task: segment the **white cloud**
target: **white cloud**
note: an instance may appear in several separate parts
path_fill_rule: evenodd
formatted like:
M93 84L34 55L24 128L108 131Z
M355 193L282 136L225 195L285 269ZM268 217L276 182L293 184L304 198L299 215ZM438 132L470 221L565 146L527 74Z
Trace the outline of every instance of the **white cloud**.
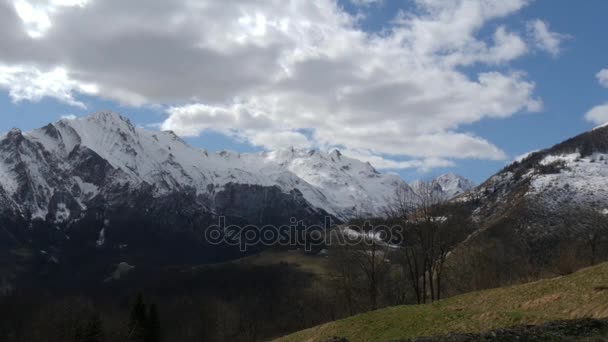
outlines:
M95 94L97 90L96 86L79 82L70 78L67 72L64 68L58 67L48 71L41 71L36 68L20 66L6 66L0 65L0 89L5 89L9 91L9 95L14 102L18 102L26 100L31 101L38 101L45 97L51 97L77 107L86 108L84 104L76 100L73 95L74 91L87 94Z
M600 105L594 107L584 115L586 120L595 124L601 125L595 128L602 127L608 125L608 103ZM608 69L603 69L596 74L599 84L605 87L608 87Z
M378 169L392 170L411 169L416 169L421 172L426 172L432 169L441 167L443 168L455 166L454 162L446 159L436 158L413 159L402 161L395 160L376 155L369 151L363 150L352 150L349 149L340 151L346 156L366 162L368 162Z
M498 27L489 39L481 38L479 33L490 20L511 15L527 4L527 0L417 0L413 12L399 14L388 30L378 34L361 31L356 16L349 15L332 0L271 0L260 2L243 0L221 1L112 0L83 2L73 1L66 6L47 0L24 0L40 13L28 16L14 11L14 6L2 7L7 0L0 0L0 28L10 39L0 40L0 65L11 67L18 62L21 69L18 77L12 72L0 86L9 90L14 101L37 100L47 95L77 106L77 93L89 93L133 105L167 105L169 117L161 126L183 135L196 135L212 130L268 148L280 146L340 146L353 151L363 150L389 168L445 166L460 158L505 159L505 153L489 141L461 130L462 126L490 118L507 118L520 112L541 110L542 102L534 96L535 85L522 72L506 72L494 66L507 64L529 52L525 40L506 26ZM485 72L471 76L461 71L461 67L483 63ZM59 67L62 72L50 78L54 82L39 82L40 78ZM36 29L38 37L31 40L30 26Z
M543 21L539 19L537 19L528 23L528 31L535 43L538 48L549 53L554 56L560 55L561 49L561 45L564 39L566 39L568 36L560 33L552 32L549 28L548 24Z
M265 147L271 149L279 149L288 147L292 147L300 149L309 148L313 145L304 134L294 131L253 131L248 134L244 133L247 138L253 145Z
M65 115L61 116L61 119L69 120L73 120L77 118L77 116L72 114L67 114L69 115Z
M600 125L603 124L608 123L608 102L607 104L596 106L586 113L585 117L587 121Z
M29 35L36 38L41 36L52 25L49 18L45 11L39 9L35 7L27 1L21 0L15 1L15 9L20 18L23 20L24 24Z
M21 19L29 36L33 38L41 38L51 26L51 22L50 15L54 14L63 7L70 7L77 6L81 7L85 5L88 0L41 0L16 0L14 3L14 7L17 14Z
M607 87L608 89L608 69L602 69L601 71L597 73L596 78L597 76L598 81L603 87Z

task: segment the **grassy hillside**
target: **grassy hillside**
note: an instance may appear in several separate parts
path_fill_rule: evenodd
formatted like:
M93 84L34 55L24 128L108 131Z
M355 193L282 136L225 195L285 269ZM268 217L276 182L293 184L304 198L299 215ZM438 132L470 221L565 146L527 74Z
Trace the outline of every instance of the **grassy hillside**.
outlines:
M267 250L254 255L232 261L230 263L245 265L255 265L262 266L275 265L283 262L298 268L305 272L308 272L323 278L327 277L330 273L329 268L329 259L322 256L308 255L301 251L279 251Z
M406 306L393 307L359 315L306 330L284 337L278 340L282 342L297 341L325 341L335 336L346 337L350 342L363 341L387 341L419 336L426 336L444 334L452 332L479 332L492 329L523 324L538 324L549 321L588 317L599 318L608 318L608 262L567 276L539 281L527 284L466 294L428 305Z

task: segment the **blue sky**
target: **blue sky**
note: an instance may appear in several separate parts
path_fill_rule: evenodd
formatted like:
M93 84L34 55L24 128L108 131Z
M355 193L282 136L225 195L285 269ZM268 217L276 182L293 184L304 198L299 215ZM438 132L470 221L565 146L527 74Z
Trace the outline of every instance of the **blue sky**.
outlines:
M513 158L529 151L548 147L565 139L594 127L599 122L586 120L585 114L595 107L608 102L608 89L601 86L596 76L600 70L608 68L608 48L606 42L608 2L601 0L589 0L576 2L564 0L536 0L506 14L484 20L481 28L472 33L477 40L490 42L498 27L506 27L508 31L525 38L529 33L529 23L539 19L559 38L559 52L554 54L532 47L533 43L527 41L527 51L504 62L464 63L453 68L475 82L480 73L497 72L509 75L516 72L527 82L535 84L529 98L542 100L543 105L541 110L509 110L494 117L480 113L475 119L457 121L445 130L481 139L504 152L504 156L495 158L482 151L472 157L440 152L436 158L449 161L450 167L406 167L387 170L398 173L408 180L430 177L451 171L480 182L501 168ZM176 114L169 109L194 103L227 103L204 97L191 101L192 94L184 94L182 99L169 96L167 101L148 96L144 101L125 100L126 96L115 96L108 88L121 83L110 79L107 86L100 81L100 91L89 92L71 88L66 89L74 101L70 104L62 94L58 95L51 91L40 96L26 96L16 99L10 85L2 83L2 66L29 65L25 55L20 57L7 56L6 51L0 54L0 110L4 118L0 122L0 131L6 131L13 127L29 130L68 115L82 116L100 110L112 110L127 116L137 125L151 129L171 127L167 122L168 118ZM189 143L212 151L225 149L248 152L272 148L276 146L252 129L257 123L231 130L231 120L215 116L202 118L208 121L193 133L185 127L182 134ZM381 36L391 30L398 11L424 17L419 8L413 5L412 1L390 0L361 6L345 0L334 7L352 16L363 15L355 24L357 30ZM352 150L361 149L361 145L350 146L347 139L335 140L313 137L316 126L302 127L294 124L284 133L285 123L272 128L270 136L276 132L277 143L284 135L288 144L292 137L309 141L313 147L325 148L335 146ZM65 54L53 61L42 60L32 63L39 70L47 70L57 65L65 66L70 76L84 83L95 83L93 67L83 63L72 67L70 54ZM412 152L396 153L393 145L384 149L374 140L374 155L396 162L404 162L426 158ZM58 23L60 8L47 11L52 24ZM226 98L245 96L235 91L233 97L228 88L221 94ZM9 80L23 83L28 81L13 76ZM405 113L393 112L389 114L401 118ZM411 116L412 125L416 125L417 116ZM179 63L179 59L175 61L167 60L167 63ZM390 115L378 120L390 120ZM75 100L85 106L74 105ZM39 40L45 40L45 32Z

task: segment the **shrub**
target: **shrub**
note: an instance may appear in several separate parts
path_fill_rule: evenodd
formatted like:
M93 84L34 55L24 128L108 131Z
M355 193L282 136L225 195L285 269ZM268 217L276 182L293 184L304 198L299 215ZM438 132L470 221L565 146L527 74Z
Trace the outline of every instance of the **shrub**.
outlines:
M557 174L561 172L562 170L566 169L566 164L564 160L557 160L548 164L538 164L537 169L539 174Z

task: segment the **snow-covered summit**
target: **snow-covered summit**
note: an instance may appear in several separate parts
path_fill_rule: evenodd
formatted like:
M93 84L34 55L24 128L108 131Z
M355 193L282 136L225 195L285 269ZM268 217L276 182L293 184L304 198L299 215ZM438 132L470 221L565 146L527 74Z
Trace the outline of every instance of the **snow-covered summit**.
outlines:
M593 130L595 130L608 127L608 122L601 124L593 128Z
M471 181L462 176L452 173L448 173L439 176L431 181L433 187L433 191L436 191L448 200L462 194L471 190L475 187L475 184ZM411 188L415 191L420 188L422 182L419 180L410 183Z
M453 173L447 173L436 178L435 182L440 185L441 188L444 193L451 198L457 196L466 192L474 188L475 184L471 181L461 176L457 175Z
M480 217L499 217L515 207L533 208L537 211L546 210L553 215L560 215L568 211L563 209L578 206L591 206L599 209L608 208L608 183L606 179L608 175L608 126L599 127L566 140L549 148L530 153L523 158L515 161L493 176L473 191L468 198L477 199L481 204L478 211Z
M100 112L83 118L63 119L36 130L23 133L15 129L0 137L0 194L4 192L14 208L31 215L43 217L52 211L58 196L72 198L81 210L85 210L88 202L118 188L134 189L144 186L151 187L157 196L185 190L195 191L197 195L211 199L228 184L245 184L279 188L286 193L297 190L312 207L322 209L342 219L358 215L380 214L394 194L397 187L407 186L399 176L379 173L369 164L344 156L337 150L327 153L315 150L299 150L291 148L269 152L242 154L226 151L211 153L188 145L173 133L150 131L133 125L127 118L113 112Z

